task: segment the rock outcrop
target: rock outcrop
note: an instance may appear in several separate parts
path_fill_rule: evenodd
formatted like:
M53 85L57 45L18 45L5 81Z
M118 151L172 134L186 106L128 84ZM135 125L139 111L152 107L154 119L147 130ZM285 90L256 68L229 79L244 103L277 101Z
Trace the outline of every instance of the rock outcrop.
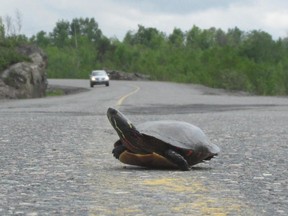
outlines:
M19 53L29 56L32 62L20 62L10 66L10 67L0 73L0 98L18 99L19 98L31 98L44 97L46 92L47 84L46 72L47 62L47 57L41 49L35 46L31 45L25 45L17 48Z
M146 75L138 73L130 73L118 71L112 70L106 70L109 74L109 78L112 80L150 80L150 76L148 75Z

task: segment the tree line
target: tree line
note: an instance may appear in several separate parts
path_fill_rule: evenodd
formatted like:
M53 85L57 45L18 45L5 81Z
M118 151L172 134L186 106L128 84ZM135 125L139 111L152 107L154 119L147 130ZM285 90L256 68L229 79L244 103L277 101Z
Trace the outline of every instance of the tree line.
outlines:
M76 18L71 21L61 20L57 22L52 32L41 31L25 41L35 43L43 49L48 56L48 78L87 78L91 70L99 68L129 72L137 72L150 75L153 80L158 80L202 84L207 86L232 90L240 90L263 95L288 95L288 37L275 40L266 32L259 30L245 32L236 27L225 31L216 28L202 29L195 25L185 32L178 28L174 29L172 33L168 35L154 28L139 25L137 31L128 31L122 41L115 38L108 38L103 34L94 18ZM1 35L1 22L0 24L0 37Z

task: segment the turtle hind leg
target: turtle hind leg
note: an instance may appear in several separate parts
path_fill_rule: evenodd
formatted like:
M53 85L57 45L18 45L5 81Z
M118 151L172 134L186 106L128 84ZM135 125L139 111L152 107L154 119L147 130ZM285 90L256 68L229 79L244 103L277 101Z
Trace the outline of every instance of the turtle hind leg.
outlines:
M173 163L177 165L180 169L184 171L188 171L190 169L188 164L186 160L185 160L183 156L182 156L178 153L170 149L169 149L165 151L163 156Z

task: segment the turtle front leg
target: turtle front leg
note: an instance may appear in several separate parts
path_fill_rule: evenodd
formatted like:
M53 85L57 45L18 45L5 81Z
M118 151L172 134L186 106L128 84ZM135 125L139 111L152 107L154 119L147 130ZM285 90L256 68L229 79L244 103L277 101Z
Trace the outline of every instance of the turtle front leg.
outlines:
M188 171L190 169L188 164L184 157L182 156L178 153L170 149L169 149L165 151L163 156L173 163L177 165L180 169L184 171Z
M119 159L120 155L125 151L128 149L122 144L122 143L119 139L114 145L114 149L112 151L113 156L117 159Z

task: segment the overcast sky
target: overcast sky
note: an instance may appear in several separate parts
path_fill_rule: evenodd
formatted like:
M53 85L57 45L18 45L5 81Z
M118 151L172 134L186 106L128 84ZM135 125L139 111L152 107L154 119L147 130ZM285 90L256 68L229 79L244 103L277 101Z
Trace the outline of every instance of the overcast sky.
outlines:
M121 41L129 29L133 31L138 29L138 24L148 27L154 27L163 32L170 34L175 27L185 31L189 30L195 25L203 29L213 27L220 28L225 31L229 28L237 27L244 31L259 30L265 31L272 35L274 39L283 38L288 36L288 0L0 0L0 14L5 25L5 16L15 17L17 9L22 17L22 28L21 33L29 37L40 31L52 32L57 21L63 20L71 22L73 18L94 18L105 36L109 37L117 37Z

